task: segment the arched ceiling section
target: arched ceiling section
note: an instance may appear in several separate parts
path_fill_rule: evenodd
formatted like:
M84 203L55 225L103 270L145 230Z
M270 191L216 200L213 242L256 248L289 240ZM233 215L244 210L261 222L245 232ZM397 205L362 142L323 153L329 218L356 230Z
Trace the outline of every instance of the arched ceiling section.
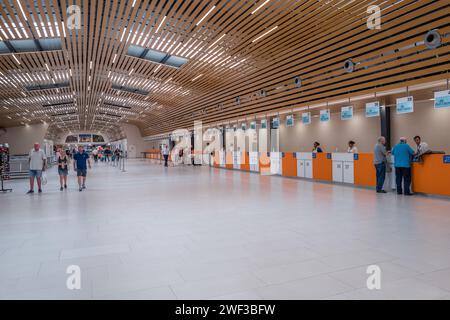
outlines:
M231 120L275 110L286 109L353 95L391 89L428 81L447 79L449 67L449 0L361 0L357 1L337 0L261 0L257 1L223 0L210 1L194 0L123 1L117 0L49 0L43 1L5 0L0 2L0 125L5 127L38 122L48 122L54 130L69 131L85 130L104 131L126 122L137 125L146 136L192 126L194 119L213 124L225 120ZM367 8L375 3L381 9L382 25L378 31L367 28ZM423 42L426 32L437 28L442 36L442 46L429 50ZM344 71L344 62L351 58L355 64L354 73ZM80 27L72 30L70 22L75 22L79 9Z

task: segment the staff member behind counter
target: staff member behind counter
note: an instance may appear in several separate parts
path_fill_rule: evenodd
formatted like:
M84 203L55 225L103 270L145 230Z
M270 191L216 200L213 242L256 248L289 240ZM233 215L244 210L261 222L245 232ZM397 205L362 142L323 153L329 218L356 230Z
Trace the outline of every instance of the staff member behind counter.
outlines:
M414 155L414 160L419 161L423 160L420 158L425 154L433 153L432 152L427 143L422 141L420 136L415 136L414 139L415 142L417 147L416 151Z

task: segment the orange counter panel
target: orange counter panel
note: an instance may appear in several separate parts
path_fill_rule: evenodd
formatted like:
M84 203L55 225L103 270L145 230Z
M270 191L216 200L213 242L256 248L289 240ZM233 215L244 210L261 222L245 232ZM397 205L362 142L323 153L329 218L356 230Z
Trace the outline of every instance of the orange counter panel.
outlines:
M284 156L282 160L282 174L283 176L292 177L297 177L297 160L294 156L294 153L284 153Z
M240 169L244 171L250 171L249 156L248 152L242 152L241 157L242 157L241 162L241 164Z
M423 158L423 163L413 163L412 176L412 184L413 192L417 192L430 194L450 196L450 164L443 164L443 155L434 154L432 155L425 155Z
M226 152L226 168L229 169L233 169L233 156L231 152Z
M354 161L354 185L374 187L376 186L376 171L373 162L374 158L373 154L358 154L359 159Z
M317 153L315 158L313 158L313 179L321 180L326 181L332 181L332 161L331 159L327 159L327 153Z

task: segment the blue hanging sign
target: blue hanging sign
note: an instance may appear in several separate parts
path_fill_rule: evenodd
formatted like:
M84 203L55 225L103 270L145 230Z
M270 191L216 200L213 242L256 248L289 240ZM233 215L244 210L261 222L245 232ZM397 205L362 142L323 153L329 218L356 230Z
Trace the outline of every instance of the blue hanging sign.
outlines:
M250 124L250 129L256 130L256 121L252 121Z
M379 117L380 115L380 104L377 100L377 102L373 102L369 103L366 104L366 116L367 118L372 117Z
M302 113L302 123L305 124L311 124L311 113L309 112L305 112L307 113Z
M341 108L341 120L349 120L353 118L353 106L346 106Z
M266 119L262 119L261 122L261 129L267 129L267 120Z
M324 110L320 110L320 121L323 122L328 122L330 119L330 110L328 109Z
M435 95L434 108L438 109L445 108L449 108L450 106L450 91L441 91L439 92L435 92Z
M414 112L414 100L412 96L408 96L410 97L398 98L397 101L396 108L397 114L411 113Z
M294 116L292 115L288 115L286 118L286 126L289 127L293 127L294 125Z

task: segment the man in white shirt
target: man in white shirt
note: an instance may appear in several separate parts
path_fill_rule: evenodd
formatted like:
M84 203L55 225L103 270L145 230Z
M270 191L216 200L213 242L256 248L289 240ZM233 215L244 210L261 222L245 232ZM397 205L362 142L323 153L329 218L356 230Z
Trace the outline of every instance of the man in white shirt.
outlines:
M430 153L431 153L431 151L427 143L422 141L420 136L416 136L415 135L414 140L416 144L416 151L413 156L413 161L418 162L423 162L423 155Z
M164 166L167 167L168 167L168 159L170 151L168 145L164 145L162 149L162 154L164 158Z
M30 194L34 193L34 181L36 177L38 188L38 192L41 193L42 191L41 182L42 172L45 171L46 163L46 156L44 151L40 149L40 144L35 142L34 147L29 154L29 168L30 186L30 190L26 193Z

